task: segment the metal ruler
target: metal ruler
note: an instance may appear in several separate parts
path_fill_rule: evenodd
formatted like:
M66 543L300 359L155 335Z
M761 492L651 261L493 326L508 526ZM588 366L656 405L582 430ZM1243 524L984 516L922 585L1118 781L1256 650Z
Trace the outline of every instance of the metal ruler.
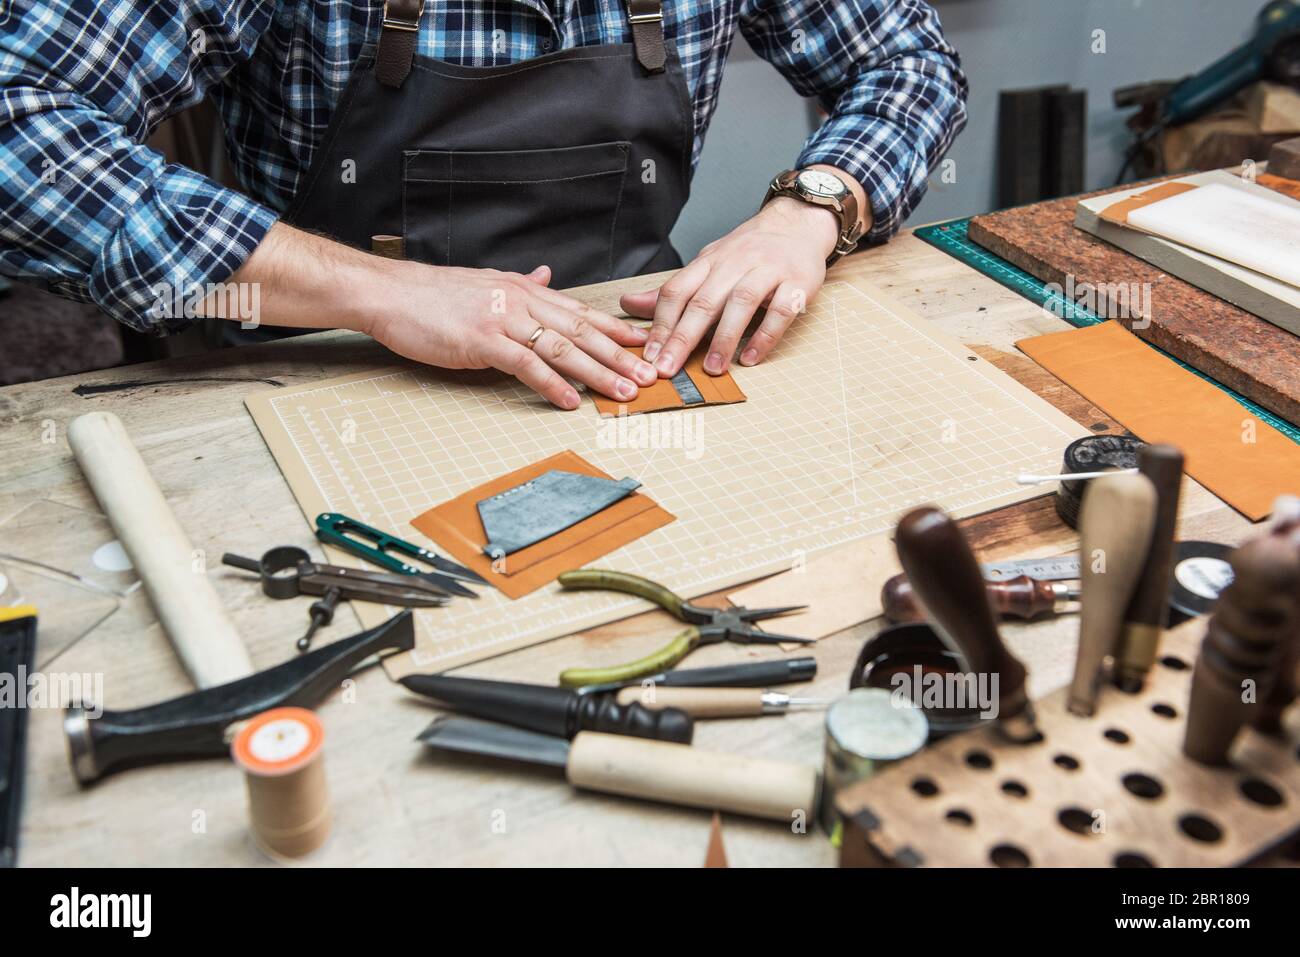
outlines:
M1106 320L1073 302L1035 277L971 241L968 236L969 218L916 228L914 232L917 237L954 257L1004 286L1047 309L1077 328L1096 325ZM1300 445L1300 428L1248 399L1230 388L1143 339L1147 345L1222 391L1261 420Z
M1077 555L1037 559L1025 559L981 564L981 568L985 580L991 582L1004 582L1023 575L1042 581L1061 581L1076 580L1080 578L1080 563Z

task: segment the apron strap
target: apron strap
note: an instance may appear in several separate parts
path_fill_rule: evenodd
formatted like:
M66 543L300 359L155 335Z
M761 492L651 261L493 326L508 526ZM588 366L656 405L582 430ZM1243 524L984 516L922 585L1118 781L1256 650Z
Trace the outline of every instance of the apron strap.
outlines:
M425 0L386 0L384 10L376 64L377 79L385 86L400 88L410 72L417 45L419 23Z
M662 6L661 0L627 0L635 54L640 65L647 73L659 73L665 69L666 55Z

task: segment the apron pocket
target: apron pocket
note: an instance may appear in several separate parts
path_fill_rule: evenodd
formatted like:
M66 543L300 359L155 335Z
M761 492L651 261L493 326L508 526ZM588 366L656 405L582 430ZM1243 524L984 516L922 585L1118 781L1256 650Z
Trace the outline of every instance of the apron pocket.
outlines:
M542 263L550 265L554 273L553 288L611 278L613 269L613 241L630 153L630 142L613 142L566 148L511 151L466 151L410 150L404 152L403 227L406 257L433 264L490 268L526 273Z

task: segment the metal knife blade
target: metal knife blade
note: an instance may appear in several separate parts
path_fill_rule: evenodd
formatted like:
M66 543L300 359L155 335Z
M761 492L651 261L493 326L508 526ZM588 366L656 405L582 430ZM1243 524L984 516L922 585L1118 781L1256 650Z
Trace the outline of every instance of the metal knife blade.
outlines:
M555 767L563 769L567 766L570 744L566 739L481 720L452 716L436 718L416 739L432 748L502 758Z

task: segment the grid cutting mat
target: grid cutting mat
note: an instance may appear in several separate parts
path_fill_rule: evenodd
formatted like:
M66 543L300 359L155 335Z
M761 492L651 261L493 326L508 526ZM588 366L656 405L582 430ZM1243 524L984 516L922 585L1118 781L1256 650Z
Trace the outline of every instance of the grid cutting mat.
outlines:
M602 558L599 565L646 575L691 598L791 567L813 553L891 529L904 510L931 501L962 517L1043 495L1051 486L1018 487L1018 472L1056 472L1065 444L1089 432L990 364L858 279L828 284L766 363L733 371L749 401L733 405L600 419L590 401L570 414L553 410L512 380L492 374L396 367L255 395L246 403L308 519L323 511L338 512L425 544L409 523L418 514L494 477L569 448L616 478L631 476L678 520ZM514 602L487 588L478 600L459 599L444 608L418 611L417 649L388 663L390 673L443 670L641 612L650 606L640 599L603 592L565 593L554 584ZM367 626L384 619L392 610L358 602L356 608Z

